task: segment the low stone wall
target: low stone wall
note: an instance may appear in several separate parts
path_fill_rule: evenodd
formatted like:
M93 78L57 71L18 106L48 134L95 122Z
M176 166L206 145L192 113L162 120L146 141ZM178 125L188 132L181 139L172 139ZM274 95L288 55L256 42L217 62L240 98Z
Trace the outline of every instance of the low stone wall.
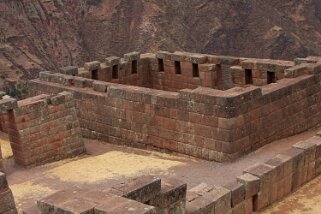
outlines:
M39 214L52 214L57 213L58 210L64 213L114 213L160 214L164 214L168 213L177 214L185 213L186 189L186 184L174 179L161 179L150 176L144 176L122 184L117 185L107 190L102 191L86 190L77 191L73 190L60 191L48 197L37 202L37 209ZM26 214L30 214L36 210L35 209L23 212Z
M6 176L4 173L0 172L0 214L17 214L17 212L15 204L11 190L9 189L7 181Z
M37 165L63 159L69 157L80 154L84 152L84 145L78 120L76 113L75 104L71 93L63 92L55 96L41 95L23 100L19 101L17 107L13 110L8 111L9 121L8 134L16 163L25 166Z
M321 174L321 137L319 135L298 143L293 146L293 147L263 163L256 164L244 170L243 175L239 176L235 182L228 184L223 187L218 186L201 188L196 188L188 190L187 197L187 213L199 214L204 213L242 213L249 214L263 209L275 202L279 201L302 186L309 181Z
M42 213L54 213L53 210L59 210L70 211L71 213L90 212L94 210L99 213L107 213L111 210L116 210L120 213L125 213L126 209L137 209L137 213L182 214L186 213L191 214L249 214L262 210L268 206L280 200L295 191L309 181L321 174L321 133L316 136L297 143L287 150L277 155L263 163L258 163L244 170L242 175L238 176L234 182L221 186L209 186L201 184L186 191L186 184L180 181L171 179L161 179L150 176L144 176L128 182L117 185L109 189L98 192L93 190L80 192L74 191L65 191L59 192L45 199L38 201L38 210ZM79 206L85 202L85 206Z

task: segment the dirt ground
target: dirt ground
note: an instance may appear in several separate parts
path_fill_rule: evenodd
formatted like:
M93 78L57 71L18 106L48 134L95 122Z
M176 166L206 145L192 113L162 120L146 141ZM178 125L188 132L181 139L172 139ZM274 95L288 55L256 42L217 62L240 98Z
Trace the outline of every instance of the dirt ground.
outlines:
M228 163L223 163L211 162L177 154L166 154L153 151L147 151L125 147L107 144L97 141L85 139L87 154L82 156L28 169L21 168L15 164L12 155L8 141L5 134L0 133L0 141L5 158L4 164L9 184L13 192L18 209L25 209L30 207L38 200L60 190L67 189L106 189L116 184L138 176L147 174L162 177L169 177L179 179L187 183L189 189L202 183L209 185L223 185L234 180L236 176L240 175L244 169L258 162L263 162L286 149L298 141L306 139L314 135L319 130L314 130L274 142L236 161ZM282 209L288 211L281 202L278 206L271 208L264 213L271 213L276 214L293 212L283 212ZM307 202L308 208L321 199L316 193L313 201ZM296 197L301 200L305 197L300 195ZM319 190L321 190L321 177L319 181ZM308 194L309 190L301 194Z

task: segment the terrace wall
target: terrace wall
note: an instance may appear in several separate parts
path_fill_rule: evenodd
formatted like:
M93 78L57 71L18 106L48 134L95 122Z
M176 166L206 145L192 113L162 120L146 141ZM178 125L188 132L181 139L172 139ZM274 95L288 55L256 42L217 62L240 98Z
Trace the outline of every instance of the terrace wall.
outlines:
M156 147L190 155L210 160L223 161L237 158L250 151L258 148L269 142L298 133L317 126L321 123L320 108L321 102L320 81L321 65L315 65L306 70L306 74L295 78L284 78L276 84L267 85L262 87L250 86L243 88L237 87L224 91L201 87L193 90L185 89L178 92L171 92L102 82L47 72L41 73L39 80L30 81L30 95L42 93L53 94L65 90L72 91L76 100L79 119L85 137L97 139L116 144L124 144L142 147Z

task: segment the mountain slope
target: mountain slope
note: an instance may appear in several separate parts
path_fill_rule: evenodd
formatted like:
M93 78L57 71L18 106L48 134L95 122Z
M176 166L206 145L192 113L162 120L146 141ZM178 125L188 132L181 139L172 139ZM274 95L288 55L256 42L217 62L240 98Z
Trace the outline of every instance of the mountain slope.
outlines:
M321 55L321 1L317 0L302 1L284 0L235 0L231 1L221 0L80 0L23 0L19 1L4 0L0 1L0 75L8 79L28 79L36 77L38 72L45 69L56 70L61 66L68 65L80 65L89 60L102 59L110 55L120 55L135 50L143 52L149 52L161 49L166 50L181 50L205 53L251 57L289 59L311 55Z

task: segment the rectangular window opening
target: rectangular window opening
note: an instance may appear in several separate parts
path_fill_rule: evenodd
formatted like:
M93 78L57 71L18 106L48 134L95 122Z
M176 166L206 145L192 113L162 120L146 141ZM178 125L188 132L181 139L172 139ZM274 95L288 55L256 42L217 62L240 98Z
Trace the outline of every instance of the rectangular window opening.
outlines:
M132 63L132 74L136 74L138 70L138 64L137 60L133 60Z
M252 70L250 69L245 69L245 84L253 84L253 79Z
M193 69L193 77L199 77L199 68L198 64L193 63L192 65Z
M181 74L181 65L179 61L175 61L175 73L177 74Z
M112 79L118 79L118 65L113 65L112 68Z
M268 70L267 75L267 84L276 83L276 77L275 72L269 72Z
M158 59L158 68L159 72L164 72L165 71L164 64L164 60L162 59Z
M96 69L97 70L92 70L91 72L91 76L93 80L98 80L98 70Z

